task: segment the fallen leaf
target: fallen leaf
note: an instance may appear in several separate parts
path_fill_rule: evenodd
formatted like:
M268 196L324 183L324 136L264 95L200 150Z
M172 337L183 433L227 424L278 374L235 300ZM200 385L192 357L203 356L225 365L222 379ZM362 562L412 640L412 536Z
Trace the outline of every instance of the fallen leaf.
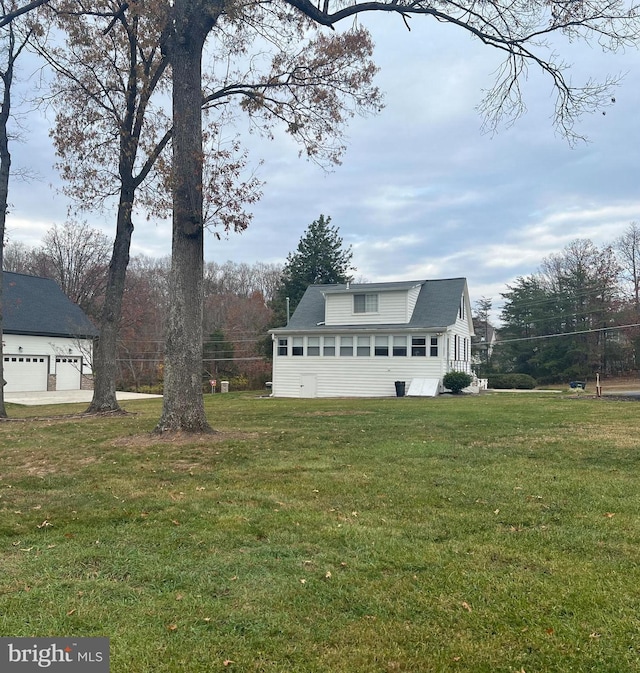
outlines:
M42 528L50 527L54 524L51 524L48 520L44 520L41 524L37 525L37 528L41 529Z
M171 624L167 626L167 630L171 632L175 632L178 628L177 624Z
M601 637L601 634L600 634L596 632L592 632L589 637L593 639L596 639Z
M549 635L553 635L554 633L554 629L552 628L548 628L547 627L546 632Z
M327 571L325 575L326 580L327 579L329 579L333 576L332 575L330 571Z
M231 664L236 663L232 660L227 660L229 659L225 660L224 659L223 665L226 667L230 666Z
M615 515L615 513L608 512L603 515L607 518L613 518Z
M73 609L71 610L66 613L68 615L66 616L70 616L73 615L76 611L76 609Z
M180 524L180 522L176 520L172 520L172 523L177 526L181 525Z
M176 595L176 600L178 601L182 601L184 597L184 595L179 593L179 594Z
M306 579L302 578L304 579L300 579L300 583L304 585L305 583L306 585Z
M472 608L466 601L461 603L462 607L468 611L470 613L472 612Z

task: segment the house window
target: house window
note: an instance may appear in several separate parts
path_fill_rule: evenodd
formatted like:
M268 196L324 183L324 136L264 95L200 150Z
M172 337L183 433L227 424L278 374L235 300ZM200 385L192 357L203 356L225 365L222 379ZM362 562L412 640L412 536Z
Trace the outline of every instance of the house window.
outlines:
M354 313L378 313L378 294L354 294Z
M340 356L353 356L353 337L340 337Z
M324 337L323 344L323 352L324 356L335 356L336 352L335 345L335 337Z
M307 346L307 356L320 356L320 337L308 337Z
M375 343L374 352L375 356L389 356L389 338L386 336L375 336Z
M357 338L357 356L370 356L371 347L370 344L370 336L361 336Z
M288 338L279 338L278 341L278 351L277 351L279 356L287 356L288 354Z
M303 337L293 337L292 344L292 356L304 356L304 341Z
M426 357L426 337L412 337L412 344L411 353L413 357Z
M436 337L431 337L430 340L430 356L433 357L438 357L438 338Z
M393 356L399 356L403 357L407 356L407 336L393 336Z
M463 295L460 302L459 309L459 318L464 320L465 316L464 296L464 295Z

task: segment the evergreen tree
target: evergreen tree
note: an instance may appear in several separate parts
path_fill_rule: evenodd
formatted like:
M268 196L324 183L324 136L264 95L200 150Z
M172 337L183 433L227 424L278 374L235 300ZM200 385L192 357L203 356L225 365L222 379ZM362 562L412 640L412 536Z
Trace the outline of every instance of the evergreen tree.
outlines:
M331 225L331 218L321 214L318 219L311 223L301 238L296 251L289 254L273 301L274 325L281 326L287 323L287 297L289 301L289 309L292 314L308 286L314 284L324 284L345 283L353 279L349 272L355 270L352 264L352 254L351 246L345 249L337 227Z
M607 338L607 327L615 325L618 320L618 268L610 245L599 249L588 239L578 239L567 245L562 252L545 258L538 273L525 278L519 277L502 295L505 301L501 316L502 321L500 357L503 370L529 374L541 382L554 382L591 377L597 372L606 373L621 366L626 357L617 339Z

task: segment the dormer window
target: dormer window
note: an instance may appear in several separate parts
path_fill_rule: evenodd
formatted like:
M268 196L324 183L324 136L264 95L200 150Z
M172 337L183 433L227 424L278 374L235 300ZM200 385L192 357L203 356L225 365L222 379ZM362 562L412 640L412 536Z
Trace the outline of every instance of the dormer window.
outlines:
M367 294L353 294L353 310L355 314L370 313L378 313L378 294L373 293Z

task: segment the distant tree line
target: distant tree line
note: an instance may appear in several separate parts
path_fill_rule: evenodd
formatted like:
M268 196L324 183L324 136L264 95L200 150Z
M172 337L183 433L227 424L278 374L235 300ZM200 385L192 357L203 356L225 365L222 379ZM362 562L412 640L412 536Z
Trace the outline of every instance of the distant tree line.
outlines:
M271 376L271 339L267 334L268 328L287 324L287 304L292 312L309 284L345 282L351 279L351 247L345 249L337 227L331 225L331 218L320 215L304 232L295 251L289 254L285 265L262 263L207 262L204 267L203 357L202 366L203 389L210 390L209 380L230 380L234 389L261 389ZM162 389L167 310L171 291L170 280L171 262L169 256L157 259L145 256L136 256L128 263L118 334L116 360L118 389L158 391ZM8 242L4 252L4 270L50 278L99 325L104 305L110 253L113 243L105 234L83 222L70 221L50 228L39 246L31 247L21 242Z
M282 268L278 265L259 262L251 264L228 262L221 264L210 262L205 265L205 305L203 323L204 352L202 369L203 387L209 389L209 380L230 379L236 389L261 387L270 377L271 365L265 357L265 334L273 319L272 302L281 279ZM119 389L146 390L160 390L162 386L166 319L170 288L170 258L132 257L127 271L117 350L117 385ZM30 247L21 242L9 242L5 247L4 270L50 278L98 324L105 292L108 264L112 242L106 235L84 223L70 222L50 228L40 246Z
M481 336L489 333L487 303L476 305L476 359L485 375L497 371L529 374L542 384L592 378L598 373L605 375L621 375L637 371L640 363L640 224L632 222L621 236L611 244L598 247L590 239L577 239L567 245L561 252L545 257L536 273L519 277L501 294L504 301L500 316L502 322L497 343L493 349L482 341Z

